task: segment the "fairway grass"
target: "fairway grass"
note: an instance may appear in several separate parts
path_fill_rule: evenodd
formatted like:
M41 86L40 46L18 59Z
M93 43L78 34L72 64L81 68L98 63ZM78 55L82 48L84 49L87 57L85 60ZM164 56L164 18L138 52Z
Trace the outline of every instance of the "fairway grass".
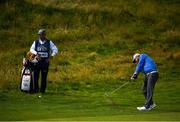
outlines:
M180 113L176 112L161 113L153 112L149 113L140 113L139 115L139 113L132 115L134 114L126 115L121 115L107 116L109 115L104 116L88 117L80 117L68 118L64 118L50 119L46 119L49 121L75 121L73 120L78 121L175 121L180 120Z
M47 94L43 95L41 99L37 97L41 94L26 94L19 91L1 91L0 94L0 120L43 120L43 121L47 120L52 121L52 120L59 121L112 121L121 121L119 120L128 121L163 121L180 121L180 110L179 83L176 83L176 85L170 85L167 81L166 84L162 82L157 85L155 97L157 108L151 111L145 112L140 112L136 110L137 106L143 105L144 101L143 97L139 90L140 82L137 82L125 87L118 91L109 98L104 96L104 90L96 87L92 86L91 90L86 89L84 90L69 90L61 92L54 92L50 90L47 91ZM110 91L114 89L109 89ZM117 87L117 85L113 87Z

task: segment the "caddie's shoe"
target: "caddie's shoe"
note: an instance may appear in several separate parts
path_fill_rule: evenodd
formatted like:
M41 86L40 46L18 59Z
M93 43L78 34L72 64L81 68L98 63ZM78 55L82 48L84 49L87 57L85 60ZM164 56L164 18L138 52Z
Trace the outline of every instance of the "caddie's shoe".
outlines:
M153 109L157 106L154 102L151 106L150 104L149 110Z
M137 110L142 111L147 111L152 109L147 108L144 106L142 107L137 107Z

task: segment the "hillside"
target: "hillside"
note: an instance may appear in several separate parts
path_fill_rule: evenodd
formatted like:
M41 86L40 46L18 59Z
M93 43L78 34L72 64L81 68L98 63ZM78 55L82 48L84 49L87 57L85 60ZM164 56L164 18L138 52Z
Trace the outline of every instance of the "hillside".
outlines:
M179 50L180 40L180 23L179 10L180 4L178 0L168 1L159 0L151 1L146 1L139 0L135 2L131 2L126 0L120 0L114 1L108 0L104 2L100 0L93 1L83 0L73 1L75 0L61 1L48 0L44 1L38 0L5 0L1 2L0 10L3 11L0 17L0 34L1 42L0 47L2 50L0 54L1 60L1 69L0 73L1 79L1 87L9 87L11 83L16 84L19 82L19 73L21 69L21 62L24 51L28 51L32 43L37 37L36 33L39 28L46 28L48 31L48 37L54 41L58 46L60 54L52 61L51 69L56 72L49 75L50 80L62 81L67 80L71 82L73 80L81 81L88 80L92 81L101 76L100 80L112 79L116 80L122 77L126 77L130 68L131 55L136 51L148 53L155 58L162 68L166 68L167 59L172 61L171 65L176 65L180 56Z
M160 110L155 114L159 115L158 112L162 112L162 116L167 116L169 111L171 115L179 115L180 106L179 108L180 98L179 93L180 53L180 1L178 0L114 0L0 0L0 9L1 13L0 18L0 82L0 103L5 106L9 105L11 100L17 102L17 109L19 104L16 98L22 97L32 102L36 96L29 98L19 93L20 74L22 66L22 60L24 52L29 50L32 43L37 38L37 31L41 28L47 29L48 38L54 41L58 47L59 51L58 55L51 60L51 64L49 69L47 93L49 93L46 97L56 101L54 107L58 104L57 100L62 100L62 104L71 101L77 102L78 106L72 106L72 111L63 114L65 120L74 113L77 108L81 115L89 116L82 112L84 107L94 99L99 102L86 108L86 112L92 116L101 115L105 117L109 112L109 106L104 101L99 99L105 90L112 90L124 82L128 81L136 66L131 63L132 54L136 52L149 54L157 63L160 74L160 82L157 88L159 92L156 97L159 102L164 104L159 108L168 107L174 102L174 106L164 113ZM122 96L115 95L116 100L123 102L127 102L120 113L117 109L112 113L112 117L123 113L123 109L127 115L131 112L125 110L125 106L129 107L133 114L136 114L131 107L126 104L130 103L135 106L133 102L127 99L127 95L136 102L139 103L143 100L136 101L135 98L140 96L132 96L130 90L134 88L136 89L135 93L139 94L138 89L144 76L140 74L139 82L129 87L124 89ZM30 118L26 119L18 115L16 120L43 120L35 114L32 118L26 113L23 115ZM3 109L0 108L0 113L4 115L0 120L14 120L16 114L12 118L6 119L7 115L3 114ZM53 119L50 113L41 113L48 119ZM97 110L97 114L93 112L94 108L99 106L102 102L102 108ZM164 101L168 95L173 97L168 101ZM11 108L8 108L4 110L11 113L11 114L17 110L10 112ZM75 100L74 96L80 98L82 97L82 101ZM38 106L38 101L32 108L32 110ZM40 109L46 110L46 107L40 105ZM42 102L44 106L51 101L43 102L44 98ZM55 94L60 94L63 98L58 98ZM64 110L67 106L58 106ZM90 97L87 101L83 96ZM20 107L17 111L22 114ZM161 118L153 119L149 120L161 120ZM21 103L29 104L22 100ZM176 116L174 120L180 120ZM83 121L86 118L78 118ZM51 109L52 113L57 112ZM145 120L146 113L144 118L139 120ZM167 94L163 93L167 90ZM72 99L66 97L71 96ZM81 109L81 101L83 105ZM53 117L57 117L55 113ZM62 115L62 113L57 114Z

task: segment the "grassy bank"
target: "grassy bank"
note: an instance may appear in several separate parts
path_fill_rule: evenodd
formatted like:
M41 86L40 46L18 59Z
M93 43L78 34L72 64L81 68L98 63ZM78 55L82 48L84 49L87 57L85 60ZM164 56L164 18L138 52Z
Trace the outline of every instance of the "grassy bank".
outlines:
M54 81L66 81L73 82L73 80L78 82L85 81L93 81L97 79L104 81L111 79L116 81L120 78L128 78L133 69L131 68L131 55L135 52L145 52L151 55L156 60L161 71L167 70L171 73L171 67L179 65L177 61L180 57L179 48L180 37L179 28L179 17L178 15L180 3L176 0L170 1L144 1L140 0L132 2L123 0L113 1L108 0L104 1L99 0L95 1L82 0L76 1L55 1L51 0L42 2L41 0L22 0L18 1L10 0L0 2L0 9L3 11L0 17L1 29L0 33L1 43L0 47L2 50L0 54L1 61L0 76L1 79L0 88L11 88L18 85L19 81L19 76L21 69L21 62L24 51L28 51L32 43L37 37L36 33L39 28L46 28L48 32L48 37L54 41L57 45L60 53L53 59L50 68L49 80ZM171 64L168 63L170 60Z

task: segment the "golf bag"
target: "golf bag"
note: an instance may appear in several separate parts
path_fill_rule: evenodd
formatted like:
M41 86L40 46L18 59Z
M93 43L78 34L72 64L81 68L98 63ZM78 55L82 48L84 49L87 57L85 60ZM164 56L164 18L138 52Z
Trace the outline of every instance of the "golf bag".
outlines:
M21 74L21 75L20 90L27 93L32 93L33 91L33 87L34 73L34 65L33 63L29 61L24 58L23 61L23 66Z

